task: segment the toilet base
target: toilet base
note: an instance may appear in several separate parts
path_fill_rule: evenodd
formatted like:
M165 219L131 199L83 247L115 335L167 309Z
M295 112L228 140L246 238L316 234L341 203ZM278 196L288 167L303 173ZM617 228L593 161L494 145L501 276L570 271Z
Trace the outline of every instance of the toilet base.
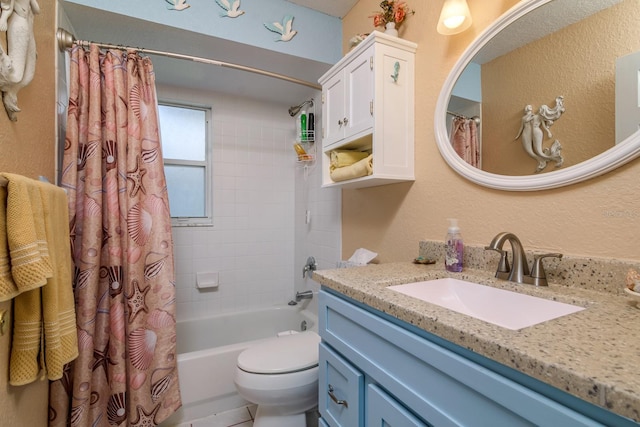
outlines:
M255 427L307 427L306 419L306 415L304 412L299 414L283 414L277 410L277 407L265 406L258 405L255 418L253 425Z

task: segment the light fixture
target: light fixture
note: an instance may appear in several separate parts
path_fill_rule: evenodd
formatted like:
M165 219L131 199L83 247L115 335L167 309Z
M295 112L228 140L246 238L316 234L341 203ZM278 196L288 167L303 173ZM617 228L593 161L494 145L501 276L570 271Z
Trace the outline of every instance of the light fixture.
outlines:
M438 33L445 35L450 35L459 33L467 29L471 26L472 20L471 15L466 0L445 0L440 16L437 27Z

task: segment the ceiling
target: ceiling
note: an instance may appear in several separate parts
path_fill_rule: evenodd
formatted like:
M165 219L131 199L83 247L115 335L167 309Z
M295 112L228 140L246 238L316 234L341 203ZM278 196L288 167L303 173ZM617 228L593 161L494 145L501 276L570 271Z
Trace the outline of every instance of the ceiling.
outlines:
M358 1L359 0L286 0L293 3L316 10L329 15L341 18L345 16Z
M190 31L139 20L70 2L62 2L63 9L72 25L74 34L77 39L184 54L265 70L316 84L319 78L330 68L331 64L305 59L213 37ZM287 105L297 105L317 94L317 89L244 71L155 55L151 55L153 60L157 84L199 91L208 91L225 93ZM311 8L323 13L342 18L358 0L286 0L299 5Z

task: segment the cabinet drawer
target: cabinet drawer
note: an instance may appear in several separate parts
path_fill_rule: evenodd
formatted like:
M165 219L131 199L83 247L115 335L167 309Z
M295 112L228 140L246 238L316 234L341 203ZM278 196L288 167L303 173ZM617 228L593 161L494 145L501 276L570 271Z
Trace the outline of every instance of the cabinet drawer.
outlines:
M599 426L603 425L557 402L403 328L322 290L319 297L319 329L322 339L346 359L394 396L407 407L424 419L436 426L529 426L533 425L550 426Z
M364 379L363 374L322 342L319 348L319 411L324 421L331 427L354 427L363 426L363 411Z
M409 427L430 427L421 421L394 399L374 384L370 384L367 388L367 396L365 405L366 409L366 427L373 427L398 426Z

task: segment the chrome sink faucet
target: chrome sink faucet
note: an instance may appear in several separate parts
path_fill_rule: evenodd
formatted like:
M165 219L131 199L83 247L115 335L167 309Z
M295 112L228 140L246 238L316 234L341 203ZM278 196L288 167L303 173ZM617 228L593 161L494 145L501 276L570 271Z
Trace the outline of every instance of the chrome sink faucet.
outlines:
M485 250L491 250L499 252L501 256L495 276L500 279L511 281L517 283L521 283L532 284L536 286L547 286L548 284L542 262L542 258L551 257L563 258L561 253L552 253L535 255L531 273L530 274L527 258L523 247L518 237L512 233L506 232L502 232L495 236ZM507 257L507 251L503 250L503 246L506 241L510 243L512 251L512 267L510 267Z

